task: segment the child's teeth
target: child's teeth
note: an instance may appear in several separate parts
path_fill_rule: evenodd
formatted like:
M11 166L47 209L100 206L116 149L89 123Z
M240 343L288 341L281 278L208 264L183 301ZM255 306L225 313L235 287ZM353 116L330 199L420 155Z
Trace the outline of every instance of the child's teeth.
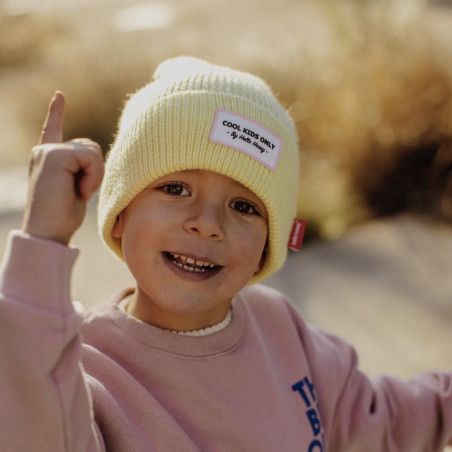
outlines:
M190 271L204 271L206 270L201 267L205 267L214 268L215 266L216 265L206 261L196 260L193 258L182 255L171 253L172 258L174 259L178 259L184 263L177 262L174 262L176 265ZM196 265L200 269L191 267L188 265L183 265L185 264Z

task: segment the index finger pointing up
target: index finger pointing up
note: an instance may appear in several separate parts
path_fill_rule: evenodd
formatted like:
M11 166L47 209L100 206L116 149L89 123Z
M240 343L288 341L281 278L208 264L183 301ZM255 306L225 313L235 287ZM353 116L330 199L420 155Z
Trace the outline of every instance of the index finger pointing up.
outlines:
M59 91L56 91L54 96L50 102L46 119L43 126L40 142L40 144L51 143L61 143L63 139L63 119L65 103L65 99L63 93Z

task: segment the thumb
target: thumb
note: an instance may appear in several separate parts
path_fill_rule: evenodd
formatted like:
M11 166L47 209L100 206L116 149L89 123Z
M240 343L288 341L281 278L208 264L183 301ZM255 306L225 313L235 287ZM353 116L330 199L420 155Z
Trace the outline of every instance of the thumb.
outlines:
M47 116L44 123L41 136L40 143L38 144L53 143L61 143L63 139L63 121L65 102L65 97L61 91L56 91L49 105Z

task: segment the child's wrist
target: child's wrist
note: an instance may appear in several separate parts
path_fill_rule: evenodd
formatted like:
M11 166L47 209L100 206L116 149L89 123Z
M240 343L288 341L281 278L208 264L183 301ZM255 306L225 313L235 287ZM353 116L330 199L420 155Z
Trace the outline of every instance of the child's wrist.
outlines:
M22 226L19 232L26 236L37 239L50 241L58 243L62 245L68 246L71 238L63 234L43 228L35 227L36 228L26 226Z

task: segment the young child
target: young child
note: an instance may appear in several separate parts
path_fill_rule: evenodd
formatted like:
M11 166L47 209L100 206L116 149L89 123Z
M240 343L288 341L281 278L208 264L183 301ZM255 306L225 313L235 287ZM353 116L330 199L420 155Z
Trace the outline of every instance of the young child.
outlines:
M58 92L51 102L40 145L34 149L30 174L30 192L22 229L10 234L0 287L0 450L7 452L106 451L110 452L173 451L331 452L346 451L441 451L452 439L452 374L429 373L404 382L386 376L372 382L359 372L354 350L337 338L306 325L282 294L261 285L251 285L278 270L284 263L289 235L296 210L298 167L297 139L292 121L262 79L192 58L178 58L161 63L152 82L132 96L123 110L116 139L108 157L99 199L99 227L104 241L127 264L136 281L136 287L117 295L115 299L82 315L75 311L70 296L71 269L78 252L67 244L83 220L85 205L102 180L103 164L99 145L85 138L62 143L64 96Z

